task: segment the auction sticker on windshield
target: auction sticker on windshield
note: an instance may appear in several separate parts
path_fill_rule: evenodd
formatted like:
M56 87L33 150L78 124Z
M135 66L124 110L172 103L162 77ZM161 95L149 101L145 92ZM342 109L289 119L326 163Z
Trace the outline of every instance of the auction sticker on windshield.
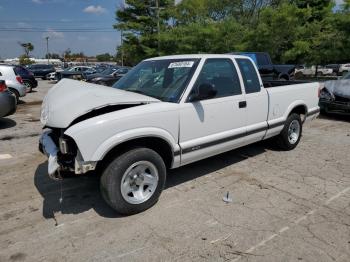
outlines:
M192 67L194 63L194 61L181 61L179 62L174 62L169 64L168 68L175 68L188 67Z

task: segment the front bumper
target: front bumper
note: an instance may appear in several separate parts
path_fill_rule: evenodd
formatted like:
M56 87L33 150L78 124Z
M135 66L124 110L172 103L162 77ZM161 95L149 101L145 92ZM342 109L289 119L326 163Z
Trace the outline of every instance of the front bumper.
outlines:
M331 101L321 100L319 103L321 110L323 110L327 113L333 113L346 115L350 115L350 102L345 102Z
M39 151L40 151L48 157L48 173L51 178L57 179L57 177L56 173L59 172L60 166L57 159L57 155L59 151L59 150L55 143L51 137L50 134L53 132L49 131L45 131L41 136L39 140Z
M72 143L67 142L67 140L57 136L52 130L48 130L44 131L39 140L39 151L46 155L48 158L48 173L51 178L55 180L63 179L59 171L66 171L73 172L78 175L83 174L91 170L95 170L97 163L96 161L85 161L78 149L75 153L71 152Z

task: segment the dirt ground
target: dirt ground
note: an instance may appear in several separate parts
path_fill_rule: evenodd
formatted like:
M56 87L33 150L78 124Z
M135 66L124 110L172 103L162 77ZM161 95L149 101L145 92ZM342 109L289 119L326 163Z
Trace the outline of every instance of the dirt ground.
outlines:
M119 216L104 203L99 194L99 177L94 175L65 180L61 183L48 179L46 158L38 152L38 139L42 128L39 120L41 100L52 84L41 80L36 92L27 95L19 106L16 114L0 121L0 261L197 261L343 261L350 262L350 120L344 117L324 116L305 126L301 142L295 150L288 152L278 151L268 143L259 143L226 153L170 172L165 189L158 203L152 208L143 213L127 217ZM222 200L228 191L233 203L226 203ZM63 203L59 201L62 187Z

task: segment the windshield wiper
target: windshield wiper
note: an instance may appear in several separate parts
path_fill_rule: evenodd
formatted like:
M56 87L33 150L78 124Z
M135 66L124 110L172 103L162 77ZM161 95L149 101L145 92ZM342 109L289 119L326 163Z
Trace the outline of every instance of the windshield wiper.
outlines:
M147 94L140 90L131 90L125 89L125 91L127 91L137 93L148 96Z

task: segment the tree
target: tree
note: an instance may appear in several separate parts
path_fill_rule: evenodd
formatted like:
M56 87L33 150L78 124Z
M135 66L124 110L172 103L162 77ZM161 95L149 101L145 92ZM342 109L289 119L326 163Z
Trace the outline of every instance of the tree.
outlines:
M21 56L20 56L19 60L19 64L22 65L27 65L32 64L35 62L28 57L29 56L23 55Z
M96 55L96 59L100 62L110 61L113 57L114 56L112 56L108 53L103 53L105 54Z
M26 43L19 42L19 44L24 50L26 57L29 57L29 53L34 50L34 45L31 43L30 42Z
M158 0L159 8L157 9L155 0L126 0L126 7L116 11L116 18L117 22L114 26L114 29L123 30L124 34L123 44L123 48L125 59L133 63L141 60L145 58L158 55L160 51L157 47L161 46L158 35L169 27L170 10L174 5L174 0ZM159 33L158 30L158 22L159 24Z
M61 56L59 54L55 53L48 53L50 54L46 54L45 57L46 59L50 58L51 59L61 59Z

